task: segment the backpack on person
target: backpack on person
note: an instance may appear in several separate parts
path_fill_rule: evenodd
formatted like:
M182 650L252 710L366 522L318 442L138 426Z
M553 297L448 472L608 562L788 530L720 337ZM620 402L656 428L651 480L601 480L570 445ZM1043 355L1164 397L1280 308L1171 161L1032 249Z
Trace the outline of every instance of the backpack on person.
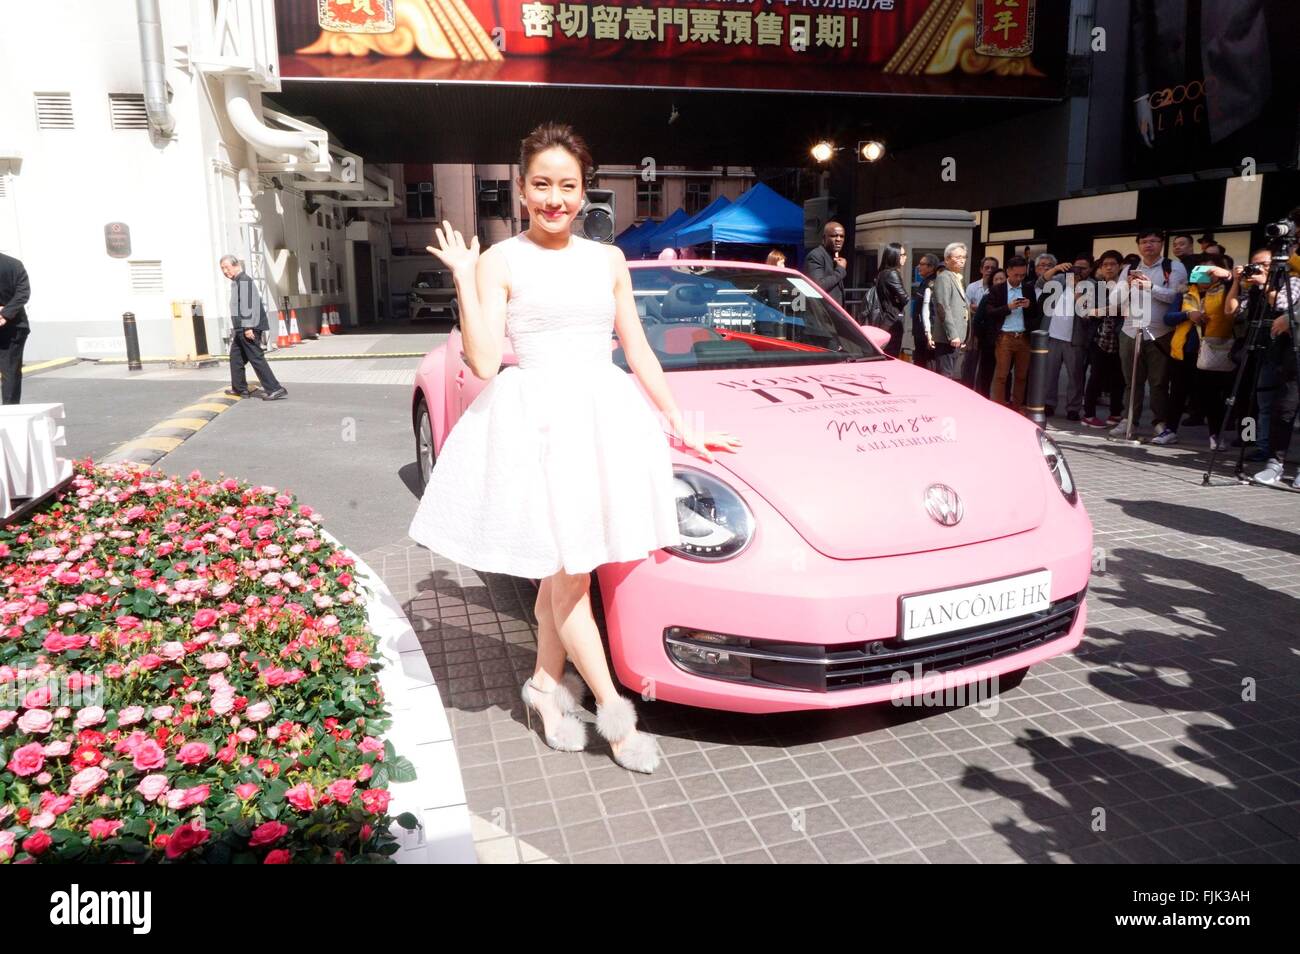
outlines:
M884 313L881 306L876 286L872 285L866 290L859 309L858 321L860 325L869 325L877 327L884 327L886 322Z

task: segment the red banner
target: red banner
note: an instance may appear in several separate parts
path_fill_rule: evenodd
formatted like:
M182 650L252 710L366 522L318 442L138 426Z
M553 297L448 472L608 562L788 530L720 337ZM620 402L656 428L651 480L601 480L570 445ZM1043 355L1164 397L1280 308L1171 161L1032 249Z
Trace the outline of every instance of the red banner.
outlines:
M958 88L966 95L1059 96L1056 68L1045 71L1035 61L1035 0L597 0L574 2L531 0L280 0L277 6L284 77L449 80L732 89L803 90L821 92L948 92ZM1047 45L1046 58L1063 58L1064 36Z

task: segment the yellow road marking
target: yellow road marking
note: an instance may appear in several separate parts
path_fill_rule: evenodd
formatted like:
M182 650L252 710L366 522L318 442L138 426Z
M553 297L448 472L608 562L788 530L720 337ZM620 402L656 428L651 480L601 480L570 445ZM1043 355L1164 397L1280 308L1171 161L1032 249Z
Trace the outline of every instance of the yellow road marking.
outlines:
M66 364L77 362L79 359L75 357L63 357L25 366L22 369L23 373L33 372Z
M153 426L150 430L159 430L167 428L181 428L197 430L209 423L208 419L198 418L173 418L161 422Z
M181 409L181 412L197 410L205 410L220 413L232 406L231 404L218 403L214 402L198 402Z
M146 436L129 441L117 448L115 454L120 453L128 449L147 449L168 452L173 450L183 442L184 438L155 436Z

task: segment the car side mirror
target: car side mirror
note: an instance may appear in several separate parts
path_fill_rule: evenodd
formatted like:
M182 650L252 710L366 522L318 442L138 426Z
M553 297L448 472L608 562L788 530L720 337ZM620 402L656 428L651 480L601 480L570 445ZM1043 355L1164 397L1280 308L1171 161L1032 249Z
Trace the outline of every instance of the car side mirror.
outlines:
M883 352L891 337L890 332L876 326L871 325L867 325L862 327L863 332L870 342Z

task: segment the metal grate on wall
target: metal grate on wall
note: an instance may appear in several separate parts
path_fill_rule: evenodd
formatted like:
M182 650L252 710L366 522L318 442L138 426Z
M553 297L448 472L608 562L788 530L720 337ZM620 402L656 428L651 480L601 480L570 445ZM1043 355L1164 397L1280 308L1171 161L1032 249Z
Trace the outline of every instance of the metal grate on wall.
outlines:
M161 261L133 261L129 261L131 292L138 294L161 294L163 290L163 283Z
M148 118L142 94L109 94L111 128L118 130L148 130Z
M7 197L8 181L8 175L0 175L0 198L3 198Z
M58 129L72 130L74 127L71 97L70 93L35 93L37 122L38 128L43 130Z

